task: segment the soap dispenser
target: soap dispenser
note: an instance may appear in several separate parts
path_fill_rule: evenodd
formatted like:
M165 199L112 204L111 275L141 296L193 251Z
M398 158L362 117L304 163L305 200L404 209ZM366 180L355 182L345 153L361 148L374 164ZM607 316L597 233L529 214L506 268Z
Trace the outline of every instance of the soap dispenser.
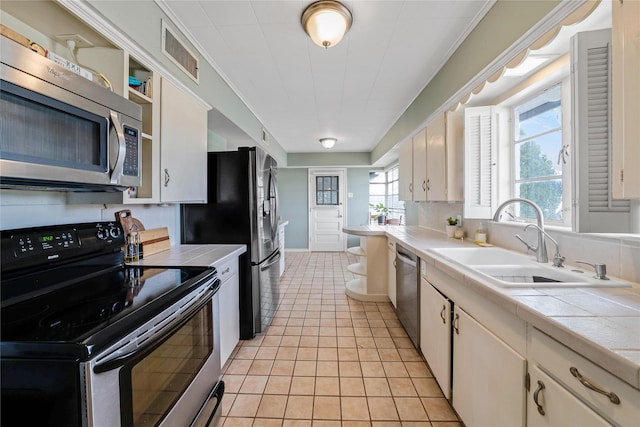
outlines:
M487 232L484 223L480 223L480 227L476 230L475 235L475 243L479 245L483 245L487 243Z

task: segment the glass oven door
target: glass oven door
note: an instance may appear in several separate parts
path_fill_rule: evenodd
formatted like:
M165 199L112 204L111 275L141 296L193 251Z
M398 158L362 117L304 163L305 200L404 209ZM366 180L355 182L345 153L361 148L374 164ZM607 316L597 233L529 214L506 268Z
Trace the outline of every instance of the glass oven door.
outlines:
M172 313L156 316L151 322L160 325L164 322L169 324L137 343L137 349L120 351L116 358L108 356L95 359L99 362L91 364L87 387L88 413L90 417L89 424L96 426L127 426L140 427L164 425L186 425L197 416L220 377L219 339L217 327L218 296L210 293L196 296L192 293L174 305L183 315L178 314L179 320L171 320Z

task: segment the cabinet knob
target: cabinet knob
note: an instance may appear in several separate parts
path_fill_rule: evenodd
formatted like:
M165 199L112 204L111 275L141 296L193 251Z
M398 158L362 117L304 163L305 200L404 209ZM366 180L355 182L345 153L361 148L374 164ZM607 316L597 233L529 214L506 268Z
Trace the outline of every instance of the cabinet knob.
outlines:
M164 176L165 174L164 181L164 186L167 188L170 180L170 175L168 171L169 170L165 168L164 171Z

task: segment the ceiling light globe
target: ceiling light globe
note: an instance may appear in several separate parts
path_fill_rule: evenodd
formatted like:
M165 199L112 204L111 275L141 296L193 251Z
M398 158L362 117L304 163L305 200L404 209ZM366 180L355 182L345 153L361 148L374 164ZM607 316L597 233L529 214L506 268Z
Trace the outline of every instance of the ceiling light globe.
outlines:
M302 18L302 26L310 37L317 45L327 48L337 45L342 39L350 27L352 22L352 17L350 12L346 7L339 3L334 1L319 1L308 6L303 13Z
M335 138L323 138L319 140L321 144L325 149L329 149L333 148L338 139Z

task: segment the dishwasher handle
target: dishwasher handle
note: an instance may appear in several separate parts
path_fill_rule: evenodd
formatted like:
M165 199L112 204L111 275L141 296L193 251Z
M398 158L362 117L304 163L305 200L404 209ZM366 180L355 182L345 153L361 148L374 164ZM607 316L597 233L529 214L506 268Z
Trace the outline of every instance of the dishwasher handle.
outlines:
M396 255L397 255L397 259L404 263L409 265L414 268L417 267L417 261L415 261L411 259L403 254L399 252L397 252Z

